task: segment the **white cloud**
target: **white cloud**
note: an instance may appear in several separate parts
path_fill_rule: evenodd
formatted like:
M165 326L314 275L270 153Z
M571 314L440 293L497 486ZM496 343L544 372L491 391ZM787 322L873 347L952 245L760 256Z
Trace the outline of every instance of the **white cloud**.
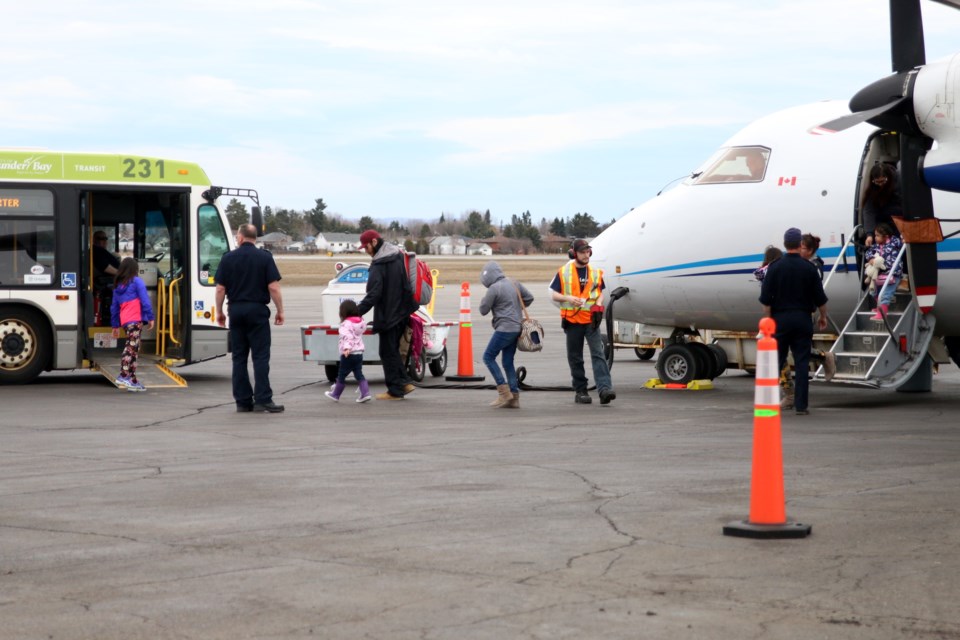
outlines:
M480 3L473 0L168 0L159 4L103 0L46 11L37 3L13 3L3 11L8 29L0 46L6 88L0 100L0 138L17 146L93 149L109 146L136 152L163 144L163 155L201 160L216 181L258 186L280 206L309 207L317 196L348 216L353 206L373 215L397 210L397 189L425 202L428 194L474 194L468 203L443 205L452 211L484 206L483 193L500 192L511 202L552 202L551 179L573 189L567 176L584 176L577 201L598 212L605 202L636 202L637 184L608 182L628 152L637 173L659 184L698 163L739 126L770 111L827 98L844 98L889 71L887 8L883 0L692 0L684 3L643 0L490 0ZM928 59L956 50L960 12L925 0ZM555 171L540 181L514 179L521 170ZM678 141L665 156L654 146L667 137ZM512 176L495 175L498 165L511 167Z
M500 162L505 158L521 154L525 155L550 153L602 142L622 139L655 130L675 128L721 126L739 122L743 114L729 105L721 106L715 103L701 114L696 111L697 105L663 102L645 102L629 104L600 106L595 108L568 112L514 117L453 119L439 124L426 131L429 137L462 145L470 150L450 155L451 160L467 163Z

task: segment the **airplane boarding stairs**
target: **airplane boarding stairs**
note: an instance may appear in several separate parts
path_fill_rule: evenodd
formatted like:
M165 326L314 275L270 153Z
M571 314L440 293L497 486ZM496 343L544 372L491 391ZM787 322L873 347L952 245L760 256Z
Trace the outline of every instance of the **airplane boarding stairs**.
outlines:
M866 385L881 388L895 388L909 381L925 360L934 332L935 316L921 313L909 291L898 291L891 303L885 319L873 320L875 310L870 309L870 296L866 293L860 298L854 311L831 348L836 358L836 373L832 381ZM816 379L823 380L824 371L822 365L815 374Z

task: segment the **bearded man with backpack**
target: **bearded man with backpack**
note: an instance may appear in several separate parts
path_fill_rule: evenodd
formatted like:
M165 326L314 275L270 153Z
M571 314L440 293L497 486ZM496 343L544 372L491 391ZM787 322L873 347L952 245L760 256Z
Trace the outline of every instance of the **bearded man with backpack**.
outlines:
M379 353L384 373L387 391L374 397L379 400L401 400L416 389L408 377L400 351L400 342L409 322L409 317L420 307L414 299L403 252L395 245L386 243L376 230L367 230L360 235L360 246L372 259L364 298L358 305L358 311L361 316L373 309L372 331L379 335Z

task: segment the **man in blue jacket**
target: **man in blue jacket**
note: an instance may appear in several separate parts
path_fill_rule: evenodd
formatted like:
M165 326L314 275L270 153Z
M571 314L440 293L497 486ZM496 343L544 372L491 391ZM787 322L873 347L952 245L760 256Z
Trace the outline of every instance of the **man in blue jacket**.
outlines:
M372 257L366 289L366 295L358 305L359 314L363 315L373 308L374 313L372 327L373 332L379 335L379 352L388 391L374 396L380 400L400 400L416 389L407 374L400 351L400 341L409 323L409 318L419 307L414 298L402 251L396 245L385 243L377 230L367 230L360 235L361 248Z

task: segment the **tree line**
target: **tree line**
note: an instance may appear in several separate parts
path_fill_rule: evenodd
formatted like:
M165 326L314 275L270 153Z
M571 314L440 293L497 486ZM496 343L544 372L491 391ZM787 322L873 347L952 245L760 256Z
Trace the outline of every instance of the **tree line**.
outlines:
M594 237L616 220L601 226L588 212L577 213L571 217L542 218L536 223L530 211L512 215L509 223L493 224L489 208L483 213L473 210L454 217L443 213L435 220L411 219L402 224L396 220L385 223L364 215L356 222L326 211L327 207L322 198L317 198L312 209L301 211L265 206L263 210L265 233L282 232L296 241L324 232L359 233L372 228L386 237L394 239L403 238L422 250L428 239L435 236L462 236L479 240L499 236L518 241L519 245L542 249L543 236L549 235L564 237ZM234 197L224 209L232 228L249 221L249 213L245 204Z

